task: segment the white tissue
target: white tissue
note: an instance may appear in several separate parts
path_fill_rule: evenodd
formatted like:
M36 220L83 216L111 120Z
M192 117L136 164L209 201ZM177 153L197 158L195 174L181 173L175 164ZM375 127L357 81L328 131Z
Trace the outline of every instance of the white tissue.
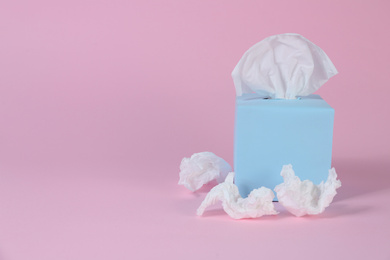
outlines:
M191 158L183 158L180 167L180 177L179 184L183 185L191 191L195 191L202 187L205 184L215 179L220 183L223 182L228 173L232 170L231 166L223 159L210 152L202 152L200 153L196 153L191 156Z
M312 93L322 86L327 80L338 73L335 67L329 58L323 50L299 34L288 33L271 36L265 39L251 47L243 56L232 72L233 79L236 89L237 97L245 93L257 93L264 97L287 99L294 99L298 96L306 96Z
M234 219L249 218L256 218L265 215L272 215L279 214L275 210L272 202L275 194L270 189L263 187L253 190L244 200L239 194L237 186L233 182L234 176L234 172L230 172L226 178L225 182L219 184L211 189L197 211L197 215L202 215L207 207L215 203L219 200L222 201L223 208L228 215Z
M322 182L318 185L314 185L310 180L301 181L299 177L295 176L292 165L285 165L281 172L284 182L275 187L275 191L280 204L284 206L291 213L299 217L308 214L313 215L322 213L330 204L337 193L335 189L341 187L341 182L337 178L336 170L333 167L329 172L328 178L326 182Z

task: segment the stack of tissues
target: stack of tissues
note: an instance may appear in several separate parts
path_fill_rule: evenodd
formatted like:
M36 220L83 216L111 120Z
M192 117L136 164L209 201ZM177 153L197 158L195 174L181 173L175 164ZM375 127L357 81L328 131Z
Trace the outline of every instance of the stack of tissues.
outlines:
M180 184L192 191L196 191L205 184L216 179L218 185L211 189L196 213L201 216L208 206L220 201L226 213L234 219L251 218L278 214L274 207L274 201L278 201L288 211L296 216L313 215L320 214L329 206L341 185L334 168L331 169L334 111L320 96L312 94L338 72L329 58L322 49L299 34L288 33L271 36L254 45L246 51L232 72L232 76L236 91L234 147L234 169L223 159L210 152L197 153L190 158L184 158L180 166Z

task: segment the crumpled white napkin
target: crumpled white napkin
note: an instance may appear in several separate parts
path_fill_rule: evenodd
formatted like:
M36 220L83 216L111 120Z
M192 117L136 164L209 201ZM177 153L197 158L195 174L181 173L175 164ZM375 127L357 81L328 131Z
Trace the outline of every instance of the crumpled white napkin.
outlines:
M239 193L237 186L233 182L234 176L234 172L230 172L226 178L225 182L219 184L211 189L197 211L197 215L202 215L207 207L215 203L219 200L222 201L223 208L228 215L234 219L249 218L257 218L266 215L275 215L279 213L275 211L273 202L274 194L270 189L263 187L254 190L249 194L247 198L242 198Z
M180 167L180 179L178 184L183 185L188 189L192 191L195 191L199 189L205 184L215 179L220 183L224 181L228 173L232 171L232 167L223 159L210 152L203 152L199 153L196 153L191 156L191 158L183 158Z
M197 211L197 215L202 215L206 208L218 201L222 201L223 208L228 215L234 219L249 218L256 218L265 215L274 215L279 213L274 208L273 199L275 196L271 189L264 187L253 189L246 199L241 197L237 187L234 183L234 172L230 172L231 168L229 164L221 158L210 152L195 153L191 158L184 158L180 166L181 170L179 184L182 184L192 191L199 189L202 185L212 180L216 179L221 183L211 189ZM341 181L337 179L337 175L334 168L330 169L328 178L326 182L322 182L318 185L314 185L310 180L301 181L299 177L295 176L292 165L284 165L281 172L284 182L278 185L274 188L280 204L284 206L287 210L296 216L321 214L330 204L337 193L336 191L341 185ZM225 181L222 180L226 177Z
M313 215L322 213L330 204L337 193L336 191L341 185L341 181L337 179L337 175L334 168L330 169L327 181L326 182L322 182L318 185L314 185L311 181L307 180L301 181L299 177L295 176L292 165L286 165L282 167L281 175L285 181L275 187L275 191L280 204L284 206L291 213L298 217L306 215L306 214Z

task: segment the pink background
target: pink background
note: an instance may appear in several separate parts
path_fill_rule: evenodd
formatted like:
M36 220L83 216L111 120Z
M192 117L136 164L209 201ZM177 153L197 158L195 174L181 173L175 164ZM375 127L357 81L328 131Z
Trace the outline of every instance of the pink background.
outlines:
M0 1L0 259L196 259L291 259L307 255L314 259L390 259L390 179L389 116L390 6L388 1L90 1L6 1ZM196 152L211 151L233 163L234 86L230 74L243 53L252 45L268 36L285 32L300 33L324 49L340 72L317 92L336 110L333 162L343 184L334 202L322 215L296 218L281 208L278 216L236 221L226 216L219 205L208 210L203 218L194 215L210 186L194 194L177 184L180 160Z

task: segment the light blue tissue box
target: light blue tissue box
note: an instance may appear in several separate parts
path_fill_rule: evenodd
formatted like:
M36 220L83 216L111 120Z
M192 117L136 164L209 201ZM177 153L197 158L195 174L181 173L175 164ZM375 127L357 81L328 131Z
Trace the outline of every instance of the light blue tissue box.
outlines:
M252 190L264 186L271 189L284 181L280 174L283 165L292 164L295 174L302 180L311 180L314 184L318 184L322 181L326 181L331 164L334 111L319 95L311 95L293 100L277 99L263 99L254 94L246 94L236 98L234 149L234 160L235 182L242 197L246 197Z

